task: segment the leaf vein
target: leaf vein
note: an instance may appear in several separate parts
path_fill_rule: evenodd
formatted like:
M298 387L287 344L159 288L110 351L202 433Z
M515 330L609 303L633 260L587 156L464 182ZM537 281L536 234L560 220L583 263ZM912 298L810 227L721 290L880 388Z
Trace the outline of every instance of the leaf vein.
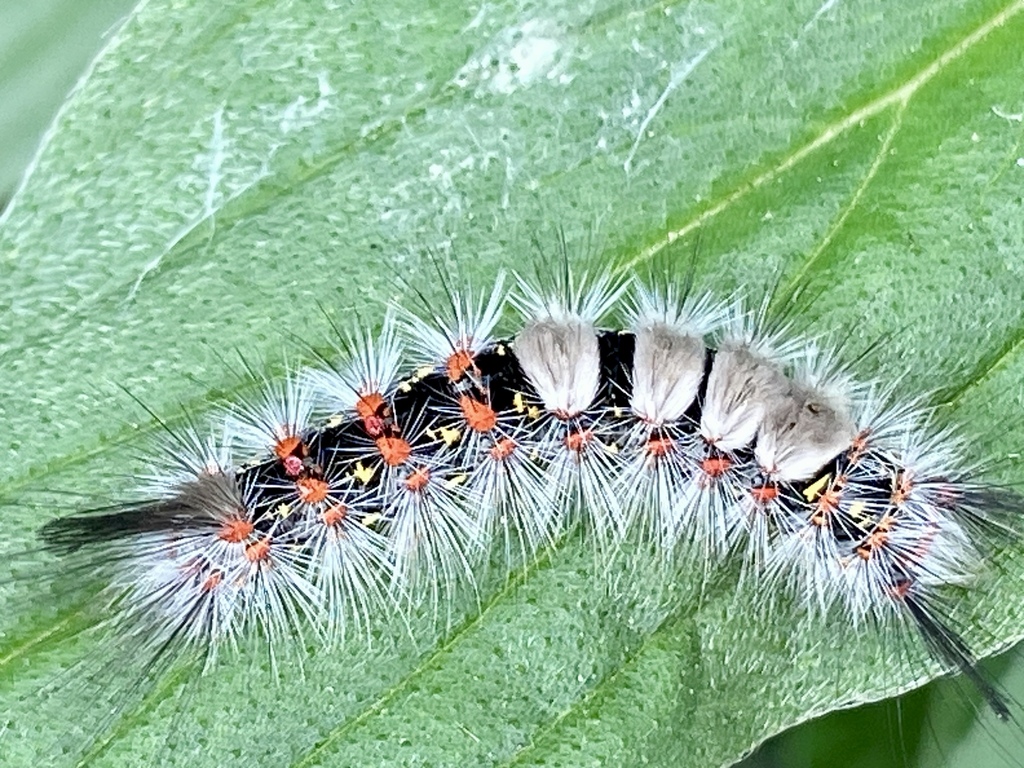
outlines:
M740 185L679 228L670 231L620 267L619 272L627 272L652 259L665 248L724 212L756 190L773 181L820 149L828 145L853 128L895 106L905 108L914 95L951 64L961 58L977 44L1024 9L1024 0L1015 0L970 32L901 84L863 106L830 123L814 138L792 151L773 166L761 172L751 180Z

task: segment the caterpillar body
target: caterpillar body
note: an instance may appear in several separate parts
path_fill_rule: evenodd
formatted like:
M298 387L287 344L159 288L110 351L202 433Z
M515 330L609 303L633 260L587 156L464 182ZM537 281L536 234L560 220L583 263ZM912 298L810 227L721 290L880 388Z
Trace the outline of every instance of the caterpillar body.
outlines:
M497 545L522 558L533 556L578 523L605 556L632 535L668 554L687 550L713 564L739 557L745 577L773 591L785 590L809 611L841 610L852 625L908 626L943 664L967 675L1001 718L1009 717L1008 704L981 672L945 609L947 589L971 583L990 534L1013 535L1014 521L981 481L957 435L934 427L920 402L893 404L892 388L856 382L821 341L796 338L789 328L768 323L766 305L633 281L575 275L567 269L546 284L520 279L510 293L500 276L491 292L450 294L447 306L421 315L402 307L389 313L379 334L358 330L341 334L336 354L228 410L216 427L171 429L146 481L147 501L60 518L43 527L44 542L56 551L106 562L111 574L107 594L117 613L111 629L154 659L190 648L210 659L248 633L264 635L272 646L310 635L323 644L340 642L371 623L375 615L425 601L439 612L451 590L473 584L480 561ZM509 305L521 316L519 332L505 336L497 331ZM606 319L624 305L622 329L613 329Z

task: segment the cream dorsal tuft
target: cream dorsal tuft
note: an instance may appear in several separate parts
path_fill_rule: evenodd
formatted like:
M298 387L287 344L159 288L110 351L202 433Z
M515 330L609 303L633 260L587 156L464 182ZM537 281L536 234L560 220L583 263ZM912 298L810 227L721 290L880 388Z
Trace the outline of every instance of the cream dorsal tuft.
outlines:
M704 337L724 320L724 308L707 295L689 296L681 301L670 287L663 290L637 289L630 317L630 327L635 337L630 406L637 416L651 426L661 426L680 420L696 399L704 376L707 350Z
M580 280L568 277L552 291L544 291L519 277L519 291L511 300L523 316L525 325L515 338L513 346L520 365L547 411L564 420L576 418L593 404L601 384L601 359L596 325L626 289L628 283L614 281L607 275L589 283L585 274Z

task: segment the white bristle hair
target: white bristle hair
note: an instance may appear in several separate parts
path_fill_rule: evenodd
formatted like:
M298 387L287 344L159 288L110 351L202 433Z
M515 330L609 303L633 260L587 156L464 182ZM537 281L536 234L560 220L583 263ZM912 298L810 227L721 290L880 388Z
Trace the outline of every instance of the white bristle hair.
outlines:
M309 428L315 405L313 391L296 376L288 376L281 382L262 381L260 389L251 399L242 401L228 408L224 424L229 443L241 456L264 457L272 454L278 444L299 436Z
M375 394L387 397L392 395L402 369L405 352L397 331L398 325L393 312L388 311L377 334L367 329L339 332L339 340L333 345L336 360L322 359L323 366L303 370L300 377L301 387L316 394L320 409L330 414L352 414L363 397Z
M446 297L439 307L425 307L423 315L406 305L396 305L393 310L399 321L400 330L407 340L407 345L415 357L413 365L431 364L441 370L453 355L465 353L472 357L493 345L495 341L494 333L502 317L507 299L505 286L506 276L504 272L499 272L489 293L485 291L476 292L470 288L460 293L446 292Z

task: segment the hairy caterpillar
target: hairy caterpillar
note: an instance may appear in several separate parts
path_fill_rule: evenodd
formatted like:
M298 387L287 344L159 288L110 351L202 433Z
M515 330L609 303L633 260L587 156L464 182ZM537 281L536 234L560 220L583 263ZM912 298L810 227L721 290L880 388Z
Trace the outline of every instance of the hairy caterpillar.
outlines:
M447 304L421 313L397 307L377 334L359 328L339 333L336 353L279 381L264 381L259 393L230 407L212 426L170 426L142 484L145 500L58 518L43 528L43 543L82 568L106 572L107 627L118 647L161 669L179 657L197 657L208 667L225 646L235 651L256 636L276 659L283 649L306 644L329 649L368 640L377 617L423 607L436 618L450 611L451 594L472 589L489 551L503 551L506 569L528 561L579 528L601 563L613 559L624 542L638 540L666 560L698 560L704 573L738 562L744 584L775 599L785 594L810 614L839 613L853 630L868 624L920 641L943 666L960 670L980 689L999 718L1010 716L1004 697L976 670L974 657L947 611L948 591L969 583L992 536L1013 536L1013 520L978 476L954 434L932 427L919 403L897 403L888 387L857 383L823 341L800 338L787 325L769 322L766 303L716 298L688 287L574 274L566 265L559 273L517 283L509 293L502 277L488 293L449 291ZM519 316L517 332L506 336L498 330L510 306Z

